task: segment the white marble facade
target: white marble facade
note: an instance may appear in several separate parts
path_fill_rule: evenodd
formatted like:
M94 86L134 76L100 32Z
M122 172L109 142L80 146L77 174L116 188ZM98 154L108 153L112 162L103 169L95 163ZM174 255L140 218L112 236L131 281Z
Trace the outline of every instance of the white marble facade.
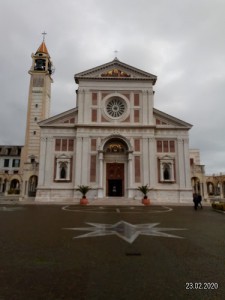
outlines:
M36 200L41 201L55 201L78 200L80 195L76 190L77 185L88 185L93 188L88 194L88 199L101 198L107 199L112 197L133 198L139 199L141 195L135 190L138 186L147 184L153 189L148 193L153 202L190 202L192 197L190 177L189 146L189 132L191 125L154 108L154 93L153 88L158 77L121 62L116 57L113 61L75 75L75 81L78 85L75 108L40 122L41 134L39 177Z

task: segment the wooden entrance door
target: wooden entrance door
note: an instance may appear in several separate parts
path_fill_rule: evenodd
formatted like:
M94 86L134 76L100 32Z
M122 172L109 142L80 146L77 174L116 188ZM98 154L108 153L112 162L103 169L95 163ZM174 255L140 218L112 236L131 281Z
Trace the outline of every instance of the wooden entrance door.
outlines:
M119 197L124 196L124 163L107 163L106 168L106 188L107 196Z

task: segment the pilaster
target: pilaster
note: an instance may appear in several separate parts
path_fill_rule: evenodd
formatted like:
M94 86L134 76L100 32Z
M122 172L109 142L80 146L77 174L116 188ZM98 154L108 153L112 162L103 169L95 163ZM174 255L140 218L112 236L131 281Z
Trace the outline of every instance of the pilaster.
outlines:
M183 140L184 152L184 164L185 180L185 184L186 188L187 188L191 189L191 185L190 170L190 165L189 148L189 140L190 139L186 138Z
M127 175L128 179L128 198L131 198L133 195L133 190L132 192L134 179L133 176L133 153L128 153L128 177Z
M149 153L149 149L148 138L143 138L142 141L142 183L144 184L148 184L149 182L149 171L147 166L149 165L149 157L150 157Z
M99 176L98 178L99 182L98 193L98 197L101 198L103 197L103 166L104 168L103 159L103 152L99 152L99 157L98 155L99 161Z
M148 167L150 175L149 184L152 189L156 184L157 174L158 174L156 158L156 149L155 140L154 138L150 138L148 139L149 149L149 162Z
M179 138L177 142L178 144L178 172L179 182L180 188L184 188L185 186L186 176L185 172L184 155L184 140Z
M153 91L152 89L148 89L147 92L147 101L148 105L147 109L148 113L148 122L146 122L150 125L153 125L154 121L153 123L153 114L154 100L154 96Z
M81 184L86 185L88 185L90 180L89 179L90 169L90 165L89 148L89 137L83 137L82 148L81 154L79 154L83 157L81 157L82 163Z
M77 99L78 105L78 124L82 124L84 119L84 90L82 89L78 89L78 95Z
M148 101L147 103L148 99L147 90L144 90L142 93L142 122L144 125L148 124Z
M75 188L77 185L81 185L82 174L83 170L82 161L82 156L83 138L81 137L77 137L76 141L76 154L75 173Z

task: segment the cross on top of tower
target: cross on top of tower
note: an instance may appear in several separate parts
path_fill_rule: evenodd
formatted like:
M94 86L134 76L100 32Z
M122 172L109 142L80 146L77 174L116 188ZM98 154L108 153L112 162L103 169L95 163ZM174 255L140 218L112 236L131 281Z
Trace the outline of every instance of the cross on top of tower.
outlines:
M42 33L43 37L43 43L45 40L45 35L47 35L47 33L45 31Z
M115 55L115 58L117 58L117 55L119 51L117 50L114 51Z

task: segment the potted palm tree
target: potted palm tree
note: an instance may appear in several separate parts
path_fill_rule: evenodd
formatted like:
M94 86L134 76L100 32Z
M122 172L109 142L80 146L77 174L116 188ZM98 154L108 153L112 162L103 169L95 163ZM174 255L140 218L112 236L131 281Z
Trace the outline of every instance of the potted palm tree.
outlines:
M140 186L136 189L143 193L143 197L142 202L144 205L150 205L150 198L149 200L147 195L150 190L151 190L148 186L148 184Z
M80 205L87 205L88 203L88 199L86 197L87 192L92 189L91 188L90 186L82 185L78 185L78 188L76 188L76 192L77 191L81 192L82 196L82 198L80 200Z

